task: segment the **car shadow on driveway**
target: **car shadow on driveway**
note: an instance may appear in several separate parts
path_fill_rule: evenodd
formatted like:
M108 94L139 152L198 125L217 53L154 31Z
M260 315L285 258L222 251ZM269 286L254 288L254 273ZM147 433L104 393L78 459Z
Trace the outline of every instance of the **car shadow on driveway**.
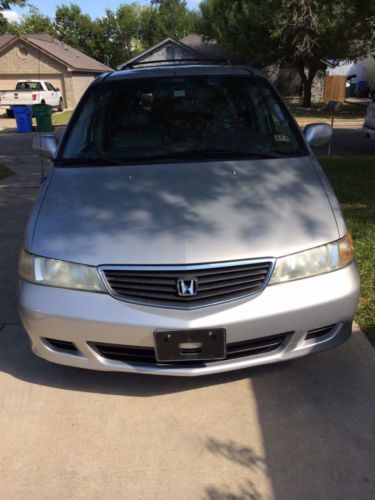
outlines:
M374 431L375 417L375 398L373 388L375 377L375 351L362 333L356 331L348 342L336 349L296 360L283 367L275 365L262 367L247 372L250 392L256 403L258 420L262 436L264 455L260 457L255 453L251 442L227 441L207 437L205 445L208 452L225 458L231 463L239 464L247 471L250 479L259 468L265 472L272 486L273 498L278 499L353 499L368 499L374 497L375 485L375 435ZM211 500L238 499L256 499L265 498L259 493L256 483L249 480L241 482L232 481L231 488L221 489L214 484L209 484L206 489L206 497Z
M276 364L223 374L194 378L152 376L105 372L94 372L51 364L37 357L31 352L26 334L21 326L13 324L0 330L0 370L21 381L62 390L141 398L155 397L208 387L217 386L215 399L220 409L220 397L233 399L232 414L238 413L240 422L247 415L246 425L241 433L233 427L233 438L227 439L205 423L199 439L206 453L219 463L223 460L228 462L228 470L233 470L233 465L243 473L229 478L223 483L206 481L202 497L211 500L239 500L269 498L263 496L263 486L256 481L261 476L271 485L274 499L331 499L372 498L375 481L375 436L374 432L375 404L373 385L375 378L375 353L362 332L355 332L349 341L336 349L285 363ZM250 398L243 397L243 392L237 389L245 383L248 387ZM217 417L223 426L228 407L226 403L224 414ZM244 409L244 405L256 405L249 413ZM260 437L254 436L254 428L259 429ZM199 411L205 415L204 402ZM259 442L262 443L263 453L259 449ZM159 404L166 404L162 397ZM234 425L233 418L228 425ZM226 391L222 386L228 384Z

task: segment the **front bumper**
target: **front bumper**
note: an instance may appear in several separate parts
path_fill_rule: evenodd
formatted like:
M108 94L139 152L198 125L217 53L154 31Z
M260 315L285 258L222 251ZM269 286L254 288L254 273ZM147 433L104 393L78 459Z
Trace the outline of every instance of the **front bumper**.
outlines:
M354 263L344 269L316 277L270 286L257 295L240 300L196 310L177 310L136 305L114 299L109 295L67 290L31 284L21 281L20 287L19 308L22 321L29 335L34 353L52 362L89 369L180 376L195 376L222 372L291 359L330 348L342 343L350 336L352 323L359 295L359 277ZM94 343L104 343L142 348L153 347L153 331L158 330L179 330L211 328L226 328L228 344L253 339L260 339L285 333L285 338L276 349L258 354L253 354L238 358L193 365L184 365L118 361L104 356L95 348ZM46 339L55 339L73 343L78 352L72 353L54 348ZM307 331L334 325L325 335L307 339Z

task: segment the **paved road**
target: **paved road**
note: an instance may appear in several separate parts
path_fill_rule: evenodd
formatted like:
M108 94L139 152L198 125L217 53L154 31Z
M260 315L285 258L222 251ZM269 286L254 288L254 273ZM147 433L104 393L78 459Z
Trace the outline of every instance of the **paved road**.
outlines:
M26 335L16 314L16 259L28 210L35 195L39 169L38 157L28 155L25 142L14 155L14 147L0 136L1 162L6 163L19 173L16 177L0 182L0 267L1 271L0 296L0 499L92 498L97 499L205 499L209 500L302 499L348 499L366 500L373 498L375 489L375 398L373 389L375 377L375 352L361 332L356 332L348 343L334 350L289 363L196 379L181 379L81 371L49 364L30 353ZM13 155L5 157L3 146Z
M333 132L332 149L332 155L342 156L353 155L375 155L375 141L366 138L361 128L335 128ZM317 148L315 151L316 155L321 156L327 155L327 146L321 148Z

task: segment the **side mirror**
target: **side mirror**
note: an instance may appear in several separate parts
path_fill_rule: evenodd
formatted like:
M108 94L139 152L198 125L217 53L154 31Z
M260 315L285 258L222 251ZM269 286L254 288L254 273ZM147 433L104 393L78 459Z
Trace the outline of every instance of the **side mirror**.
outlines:
M332 135L332 127L325 123L315 123L306 125L303 132L306 142L312 147L319 147L327 144L331 141Z
M33 149L34 149L40 152L42 157L50 159L54 158L57 152L57 142L56 138L52 135L40 135L33 138Z
M55 91L59 92L57 91L60 91L60 88L57 88L56 86Z

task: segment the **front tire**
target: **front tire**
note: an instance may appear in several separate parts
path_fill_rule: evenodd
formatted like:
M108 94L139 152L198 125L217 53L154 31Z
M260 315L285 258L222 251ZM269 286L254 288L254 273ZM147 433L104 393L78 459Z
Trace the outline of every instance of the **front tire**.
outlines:
M62 98L60 98L58 109L59 112L62 112L64 109L64 103Z

